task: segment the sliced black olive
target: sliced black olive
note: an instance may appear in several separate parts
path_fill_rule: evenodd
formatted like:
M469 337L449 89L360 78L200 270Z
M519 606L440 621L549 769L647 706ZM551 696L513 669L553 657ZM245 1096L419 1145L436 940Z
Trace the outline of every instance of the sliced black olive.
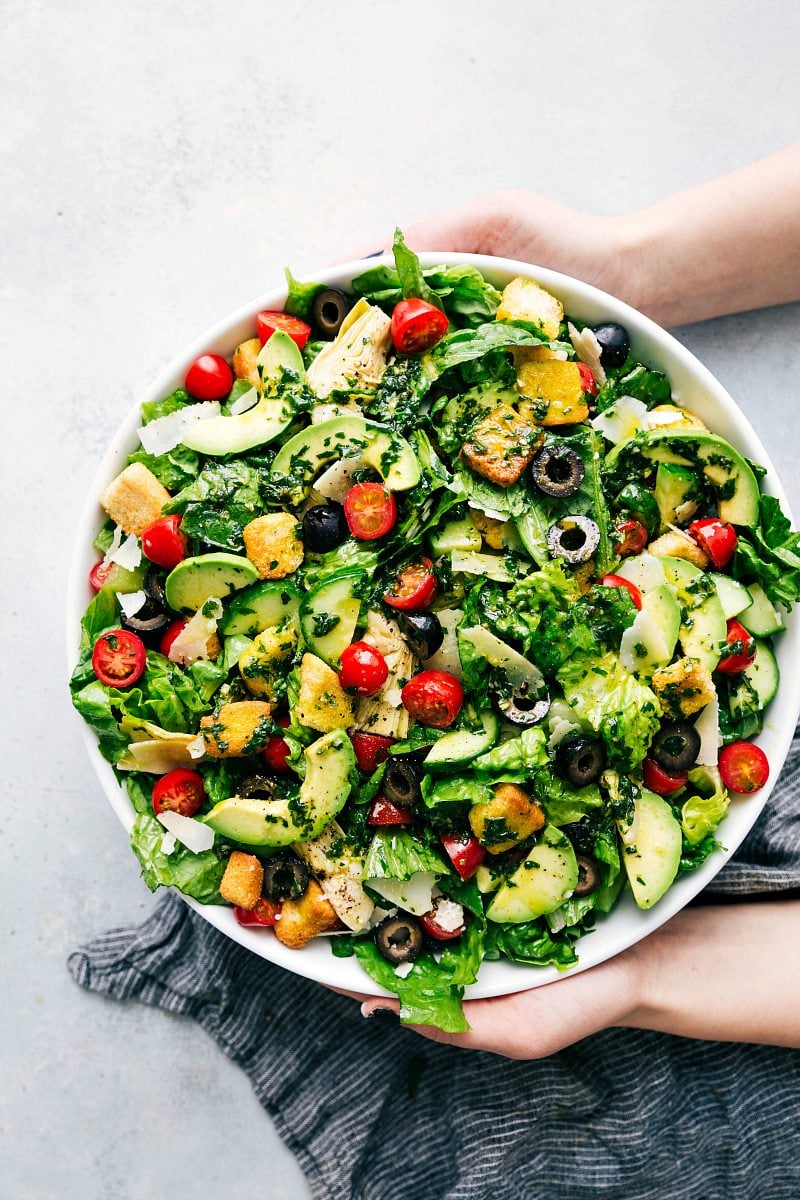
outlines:
M630 349L629 335L624 327L616 323L605 323L595 326L593 331L600 346L600 355L602 366L611 368L621 366L628 356Z
M302 518L303 541L306 548L312 552L323 553L336 548L346 540L349 534L343 506L335 501L329 501L323 504L316 505L306 510Z
M266 897L273 900L298 899L304 895L309 883L309 873L307 865L293 854L278 854L269 859L264 866L263 892Z
M601 877L598 864L591 858L581 854L577 856L578 874L578 881L572 895L579 897L587 896L594 892L601 884Z
M598 525L590 518L580 515L571 515L563 518L550 528L547 535L548 546L553 555L565 559L569 564L578 565L589 560L597 548L600 535Z
M320 333L325 337L335 337L352 305L351 297L338 289L332 288L326 288L315 296L311 306L311 314Z
M382 795L391 803L403 807L409 807L419 802L421 798L419 775L413 763L406 759L390 758L387 763L381 786Z
M148 568L144 579L143 588L150 602L155 606L166 611L169 609L164 586L166 576L164 572L155 565L151 564Z
M532 461L530 470L533 483L539 490L552 497L563 498L571 496L581 487L585 474L584 462L574 449L564 446L546 446L536 454Z
M375 943L379 952L386 960L395 965L414 961L420 954L424 942L422 930L419 924L413 917L403 914L399 914L387 918L378 925L374 932Z
M579 788L597 782L606 766L606 753L602 741L593 737L579 734L566 737L559 743L556 754L556 761L559 771L566 780L574 786Z
M261 799L271 799L275 796L276 780L266 774L254 774L244 779L239 785L238 794L243 797Z
M437 616L431 612L421 610L398 613L398 623L409 647L416 656L423 661L436 653L442 644L444 636L441 624Z
M164 631L170 620L168 614L155 608L148 601L137 613L131 616L126 616L123 611L120 616L120 623L122 627L136 634L146 642L157 638Z
M649 753L651 758L667 772L677 774L687 771L695 764L701 745L701 738L692 724L687 721L665 722L656 734L651 744Z
M498 707L509 721L521 726L531 726L543 720L549 710L551 701L548 695L532 697L527 694L527 690L523 687L518 689L509 696L500 697L497 701Z

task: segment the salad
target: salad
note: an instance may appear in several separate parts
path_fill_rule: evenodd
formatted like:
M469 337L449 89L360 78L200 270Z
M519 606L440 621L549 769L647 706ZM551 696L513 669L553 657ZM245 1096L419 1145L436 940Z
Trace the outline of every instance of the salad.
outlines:
M104 520L71 695L126 789L136 815L130 839L148 887L172 886L206 904L232 904L237 920L297 950L321 935L400 999L402 1020L463 1031L462 995L486 958L567 969L577 962L577 943L627 893L646 910L718 847L717 832L732 798L763 787L770 767L755 738L780 681L772 645L800 591L800 537L759 483L764 472L677 403L666 375L637 360L624 327L610 321L588 328L531 278L515 278L500 292L472 265L423 268L397 231L393 266L375 265L353 279L349 291L289 279L285 312L262 311L230 360L205 353L190 366L183 387L142 407L139 447L101 496Z

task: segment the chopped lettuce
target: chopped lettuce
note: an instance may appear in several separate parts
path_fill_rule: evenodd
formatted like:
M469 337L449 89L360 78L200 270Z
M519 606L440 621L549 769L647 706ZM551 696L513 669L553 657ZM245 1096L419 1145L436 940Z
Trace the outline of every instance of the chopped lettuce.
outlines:
M537 770L533 778L533 795L544 810L550 824L560 826L577 822L594 810L602 809L603 799L597 784L591 784L578 789L572 786L549 766Z
M732 569L734 575L745 582L756 581L761 584L768 598L775 604L782 604L788 611L800 598L800 532L793 532L789 521L781 510L779 500L763 494L760 499L760 520L758 529L739 530L738 542Z
M554 965L562 972L578 962L576 952L568 939L551 933L544 917L532 921L507 926L491 923L487 926L485 942L485 958L496 959L503 955L517 962L531 963L539 966Z
M404 1023L436 1026L446 1032L465 1032L470 1028L462 1010L463 985L454 981L456 977L463 978L477 971L480 959L475 948L467 943L463 950L453 950L449 957L449 966L444 964L444 956L439 964L431 953L425 952L416 960L410 973L402 978L395 973L395 968L381 956L372 939L355 943L355 954L361 965L373 980L400 999L400 1018Z
M180 445L162 455L149 454L142 449L131 454L128 459L128 463L139 463L147 467L169 492L175 492L188 486L197 476L200 466L199 454L185 447Z
M163 512L182 514L182 531L190 537L234 552L243 550L243 528L252 520L263 512L265 507L260 490L261 479L258 470L239 460L229 462L212 462L205 466L196 479L180 491L164 508Z
M475 759L472 765L475 772L479 778L510 781L524 781L539 768L544 766L548 763L547 740L543 729L537 725L525 729L520 735L502 743Z
M726 814L729 806L729 797L717 770L712 775L706 767L689 771L690 796L682 803L680 818L684 839L694 847L698 846L709 834L713 834Z
M227 863L214 848L196 855L177 842L169 856L161 850L165 829L151 813L139 811L131 831L131 846L141 865L143 879L150 890L154 891L161 886L173 886L186 895L206 904L225 904L219 892L220 883Z
M447 874L447 869L440 858L421 841L400 827L384 827L376 831L366 856L363 869L363 879L392 879L407 881L417 874L430 873L439 876Z
M284 306L284 311L293 316L306 320L309 316L312 303L317 294L323 290L327 285L315 282L303 283L295 279L288 267L284 271L287 283L287 299Z
M604 739L609 765L625 772L631 771L645 756L650 743L658 729L661 707L656 695L647 685L628 673L615 654L608 652L600 658L577 657L566 662L556 676L564 690L565 698L579 718L585 721Z

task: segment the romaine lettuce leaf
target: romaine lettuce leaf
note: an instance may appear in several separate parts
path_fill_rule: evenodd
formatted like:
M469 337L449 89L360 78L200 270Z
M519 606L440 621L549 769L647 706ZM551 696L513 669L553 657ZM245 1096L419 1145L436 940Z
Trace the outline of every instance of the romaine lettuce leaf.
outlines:
M541 727L535 726L526 729L518 736L502 743L473 761L473 769L479 778L511 781L528 779L533 772L547 764L548 760L546 735Z
M464 988L453 981L456 974L462 977L469 972L469 965L465 962L460 971L456 969L459 964L451 962L449 969L436 961L432 954L425 952L415 961L412 971L404 978L397 976L394 967L381 956L372 939L354 943L354 952L362 966L372 979L400 998L400 1018L404 1023L430 1025L452 1033L467 1031L470 1027L464 1015L461 1003ZM464 953L466 961L476 952L470 945Z
M183 893L205 904L225 904L219 892L219 886L226 867L226 861L213 849L195 855L178 842L170 855L166 855L161 851L162 840L166 831L153 815L146 812L138 812L131 833L131 846L141 865L143 878L149 889L154 892L159 886L173 886Z
M561 972L576 964L579 959L570 941L553 935L543 917L535 920L515 925L502 926L491 923L487 925L485 940L485 959L495 959L504 956L518 962L532 963L540 966L555 965Z
M661 706L655 693L645 684L627 672L616 655L610 652L601 657L589 658L578 656L570 660L558 671L557 678L564 690L565 698L579 718L585 721L604 739L609 765L627 773L645 757L649 745L659 726Z
M591 784L579 789L573 787L549 766L537 770L533 778L533 796L543 808L549 823L558 826L578 822L589 813L602 807L603 799L597 784Z
M789 521L781 510L779 500L763 494L760 499L760 523L758 529L740 530L732 571L735 577L745 582L754 580L760 583L769 599L775 604L782 604L788 611L800 598L800 532L793 532Z
M148 468L169 492L175 492L187 486L197 477L200 467L200 459L198 454L187 447L180 445L164 454L158 455L147 453L143 448L128 456L128 463L140 463Z
M709 834L713 834L726 814L730 803L729 796L717 771L714 778L710 780L707 768L700 768L689 772L690 794L681 806L680 819L684 839L694 847L698 846Z
M376 831L366 856L363 869L363 879L379 879L384 878L407 881L417 874L429 872L439 876L447 874L447 869L440 858L422 842L400 827L385 827Z

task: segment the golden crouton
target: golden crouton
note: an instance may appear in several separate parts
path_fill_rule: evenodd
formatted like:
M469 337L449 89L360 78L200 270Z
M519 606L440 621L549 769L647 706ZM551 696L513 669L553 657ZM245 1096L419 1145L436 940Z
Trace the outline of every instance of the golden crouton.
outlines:
M171 498L169 493L148 468L139 462L128 466L105 488L100 497L100 503L110 518L128 534L141 535L145 528L160 517L162 508Z
M234 850L230 857L220 884L220 894L225 900L243 909L252 910L260 899L264 874L262 863L257 856Z
M287 512L273 512L256 518L244 527L243 536L247 556L257 568L261 579L281 579L293 573L301 565L304 555L300 522Z
M563 307L558 299L532 280L524 277L516 277L505 287L496 316L496 320L522 320L538 326L547 338L554 339L558 337L560 325L563 319Z
M232 359L232 366L236 378L243 379L250 383L255 387L260 386L260 379L257 360L261 350L261 343L259 338L252 338L242 343L235 349Z
M204 716L200 722L200 730L204 740L206 754L212 758L239 757L254 753L265 745L270 735L270 723L271 705L264 701L237 701L222 705L217 714Z
M277 938L285 945L290 948L300 949L316 936L335 928L338 923L338 917L331 903L325 898L321 886L315 880L311 880L304 895L299 900L287 900L283 902L279 918L274 927Z
M282 626L266 629L257 635L253 642L245 648L238 661L238 668L246 686L253 695L275 702L275 683L284 662L292 656L298 640L298 635L293 625L286 624Z
M709 557L701 547L690 537L679 532L670 530L649 544L647 548L648 553L657 557L668 557L684 559L704 571L709 565Z
M521 363L517 370L517 387L523 398L519 411L530 420L545 427L576 424L587 419L589 412L578 363L554 359L550 361Z
M534 456L544 437L533 423L519 415L509 404L501 404L478 422L473 428L461 452L463 458L472 469L500 487L507 487L517 481Z
M707 666L696 658L684 657L674 663L656 670L652 678L652 688L667 709L688 717L704 708L716 695L711 673Z
M477 529L481 532L483 539L491 549L500 550L507 546L510 539L511 523L507 521L502 521L489 516L478 510L471 510L472 521Z
M560 353L547 345L540 344L533 346L522 346L513 348L513 358L515 367L519 367L522 362L538 362L549 361L561 357Z
M297 714L299 721L307 727L324 733L340 728L346 728L354 724L352 701L341 687L337 673L316 656L306 652L302 658L300 672L300 687Z
M544 827L546 820L544 812L524 789L513 783L502 783L495 786L492 800L472 806L469 815L469 823L474 834L490 853L497 854L506 851Z
M652 410L652 414L662 414L673 419L667 420L659 419L656 427L660 429L674 427L696 428L706 430L707 428L702 420L694 414L671 404L656 405Z

